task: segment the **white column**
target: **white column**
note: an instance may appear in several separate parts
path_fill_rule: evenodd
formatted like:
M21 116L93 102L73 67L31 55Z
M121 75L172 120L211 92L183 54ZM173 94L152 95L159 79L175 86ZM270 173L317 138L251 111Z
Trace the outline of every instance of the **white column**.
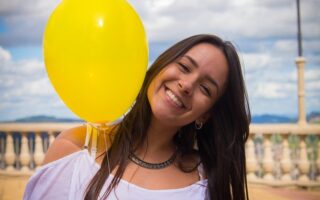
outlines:
M265 174L263 178L263 179L268 180L272 180L274 179L272 174L273 164L273 160L271 147L270 136L269 134L265 134L264 137L264 154L263 167Z
M301 125L305 125L307 124L306 120L305 107L305 102L304 98L305 94L304 89L304 65L306 61L304 57L297 57L295 61L297 66L298 76L298 101L299 115L298 124Z
M36 166L38 167L42 164L44 157L43 146L41 137L40 132L36 133L35 134L35 147L34 158Z
M285 181L291 181L290 172L290 171L292 167L292 163L290 157L290 151L288 139L288 135L284 135L283 138L283 158L281 162L281 164L283 172L282 180Z
M6 148L5 159L7 167L6 168L7 171L13 171L14 169L13 165L15 160L15 155L14 151L13 138L12 134L9 132L7 132L6 135Z
M54 131L48 131L49 141L49 148L54 141L55 139Z
M28 145L27 133L21 133L22 137L21 142L21 148L20 159L22 166L21 170L24 171L29 171L29 166L28 166L31 159L30 156Z
M301 174L300 173L299 181L304 181L302 182L309 181L307 174L309 170L309 163L307 157L307 149L305 139L307 137L303 136L300 136L300 154L299 167Z
M254 139L254 134L250 134L246 143L246 160L247 174L248 180L253 180L257 179L256 174L255 176L255 172L257 169L257 162L255 154L254 146L254 142L253 137Z

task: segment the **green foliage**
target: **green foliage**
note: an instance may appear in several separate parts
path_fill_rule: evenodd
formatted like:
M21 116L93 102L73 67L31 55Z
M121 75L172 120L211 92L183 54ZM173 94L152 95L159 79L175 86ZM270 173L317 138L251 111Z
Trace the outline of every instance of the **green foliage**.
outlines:
M312 161L316 161L318 157L318 144L319 140L317 135L308 135L306 138L306 144L308 160Z
M282 136L279 134L272 134L271 138L270 139L271 143L276 144L281 144L283 140Z
M290 150L291 149L297 149L299 148L300 138L298 135L289 135L288 140Z

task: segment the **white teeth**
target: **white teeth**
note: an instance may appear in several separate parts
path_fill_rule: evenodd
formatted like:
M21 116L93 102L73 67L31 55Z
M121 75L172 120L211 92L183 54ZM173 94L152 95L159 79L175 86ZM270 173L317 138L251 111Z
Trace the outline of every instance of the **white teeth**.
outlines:
M183 107L183 105L181 101L169 90L166 90L166 93L175 104L180 107Z

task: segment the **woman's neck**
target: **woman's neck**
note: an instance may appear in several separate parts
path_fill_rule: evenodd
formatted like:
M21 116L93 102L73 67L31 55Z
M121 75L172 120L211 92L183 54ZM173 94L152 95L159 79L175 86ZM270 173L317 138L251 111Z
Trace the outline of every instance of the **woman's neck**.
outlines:
M136 153L140 158L142 158L147 161L152 162L161 162L168 159L175 152L176 148L173 142L173 138L176 133L179 129L176 127L170 127L165 125L154 119L151 119L149 127L147 131L147 137L143 145Z

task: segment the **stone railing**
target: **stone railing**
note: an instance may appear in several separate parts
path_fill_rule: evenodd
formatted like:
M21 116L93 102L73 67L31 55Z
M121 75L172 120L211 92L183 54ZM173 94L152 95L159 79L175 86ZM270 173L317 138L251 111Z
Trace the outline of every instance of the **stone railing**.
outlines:
M30 175L42 164L44 157L45 153L50 145L54 140L57 135L62 131L69 128L81 125L78 123L2 123L0 126L0 175L6 174L7 175Z
M252 124L250 127L250 136L246 144L246 153L247 173L248 181L252 183L257 183L266 184L274 186L296 186L312 188L313 187L320 187L320 144L319 140L320 132L320 124L307 125L287 124L276 124L258 125Z
M295 186L312 188L313 187L320 187L320 144L319 140L320 132L320 125L309 125L301 126L294 124L274 124L260 125L252 124L250 127L250 136L246 144L247 166L247 176L250 183L266 184L274 186ZM30 123L25 124L11 123L6 124L0 124L0 174L9 176L16 175L30 175L41 165L46 151L57 135L63 130L80 125L76 123L38 123L34 124Z

